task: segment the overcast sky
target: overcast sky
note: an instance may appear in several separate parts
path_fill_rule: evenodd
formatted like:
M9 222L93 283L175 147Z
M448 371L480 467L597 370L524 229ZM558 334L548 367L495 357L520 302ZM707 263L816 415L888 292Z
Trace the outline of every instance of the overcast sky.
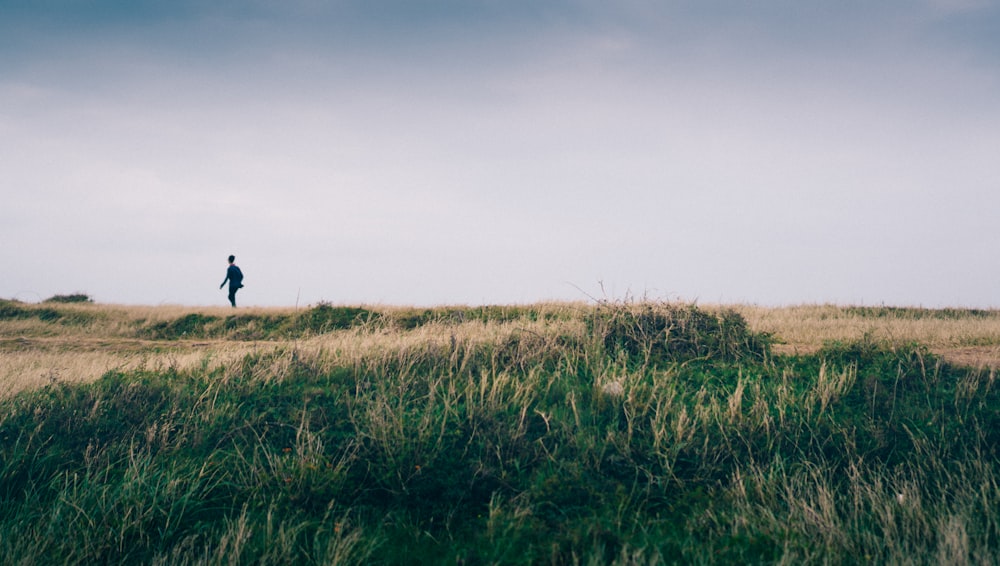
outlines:
M482 0L32 1L0 0L0 297L30 301L80 291L103 303L225 305L225 257L234 252L247 278L238 298L243 305L529 303L548 299L639 298L774 305L817 303L1000 307L1000 2L969 0L804 1Z

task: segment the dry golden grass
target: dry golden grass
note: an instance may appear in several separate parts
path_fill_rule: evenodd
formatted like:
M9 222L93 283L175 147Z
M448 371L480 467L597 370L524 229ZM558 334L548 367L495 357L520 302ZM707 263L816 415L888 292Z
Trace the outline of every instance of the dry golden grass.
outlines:
M806 305L783 307L765 307L737 305L730 307L741 313L754 331L772 333L779 342L775 349L779 353L813 353L830 341L850 342L866 338L893 343L919 343L927 346L933 352L954 363L975 366L1000 367L1000 311L983 311L861 308L830 305Z
M232 314L230 310L215 308L124 306L115 305L70 304L58 306L58 311L72 317L74 313L90 315L91 319L83 324L55 324L34 318L0 320L0 398L20 391L54 382L83 382L95 380L109 371L141 369L158 370L170 368L185 370L203 366L213 368L230 364L248 354L278 347L278 343L260 343L222 340L149 340L136 337L136 326L144 322L168 322L192 313L220 316ZM240 314L267 312L273 314L291 312L293 309L243 309Z
M178 341L165 347L159 342L123 339L23 338L9 339L0 337L0 397L12 395L19 391L57 382L85 382L95 380L110 371L126 371L140 369L159 371L171 368L180 371L201 367L214 368L228 366L246 355L277 347L276 343L258 343L223 341Z
M500 344L514 336L542 345L562 335L580 335L586 330L582 315L595 307L584 303L543 303L529 306L541 315L538 321L522 319L506 323L456 320L427 324L412 330L382 328L331 332L300 340L257 342L213 339L193 340L148 340L136 336L139 325L173 321L193 313L223 318L234 313L227 307L196 308L179 306L59 305L60 313L88 315L86 324L55 324L34 318L0 320L0 397L55 381L79 382L94 380L110 370L219 368L250 354L278 348L292 348L330 365L354 364L374 356L394 356L423 349L469 350L479 343ZM772 333L776 340L775 351L782 354L813 353L830 341L852 341L866 338L895 343L919 342L949 361L975 367L1000 367L1000 311L930 311L919 309L897 309L869 310L831 305L806 305L783 307L764 307L749 305L710 305L706 310L727 308L741 313L753 331ZM242 308L239 315L292 315L293 308ZM379 306L371 309L394 316L417 309L411 307Z
M95 380L109 371L140 369L160 370L170 368L180 371L201 367L209 369L234 366L233 362L247 355L284 348L322 364L321 370L340 365L354 365L380 357L390 358L410 355L414 352L439 349L470 350L481 343L500 344L513 335L526 335L543 342L562 332L581 333L583 326L582 318L574 315L581 305L553 303L534 307L557 317L555 321L492 323L456 320L425 324L412 330L388 328L363 328L330 332L302 339L255 341L214 339L150 340L136 337L136 326L177 320L192 313L223 318L234 313L229 307L199 308L168 306L68 305L59 307L60 312L86 312L97 317L83 325L64 325L41 321L36 318L0 320L0 397L56 381L81 382ZM292 315L295 308L249 308L239 310L238 315ZM407 307L376 307L379 312L397 315L415 310ZM285 372L280 368L272 368L278 378Z

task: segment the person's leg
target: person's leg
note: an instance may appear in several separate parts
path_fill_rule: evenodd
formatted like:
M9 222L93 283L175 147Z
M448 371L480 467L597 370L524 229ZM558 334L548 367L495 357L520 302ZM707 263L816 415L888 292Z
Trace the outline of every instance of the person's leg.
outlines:
M229 289L229 293L228 297L232 307L236 307L236 302L235 298L236 292L238 288L233 286L232 285Z

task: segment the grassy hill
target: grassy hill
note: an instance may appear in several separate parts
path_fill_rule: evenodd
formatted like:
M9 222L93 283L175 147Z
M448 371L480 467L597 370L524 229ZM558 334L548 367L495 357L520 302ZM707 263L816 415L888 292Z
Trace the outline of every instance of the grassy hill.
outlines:
M305 564L354 563L528 564L855 563L996 563L1000 554L1000 396L992 360L1000 340L1000 314L984 311L815 306L774 309L658 303L552 304L421 309L319 305L304 309L198 309L0 301L0 559L5 563Z

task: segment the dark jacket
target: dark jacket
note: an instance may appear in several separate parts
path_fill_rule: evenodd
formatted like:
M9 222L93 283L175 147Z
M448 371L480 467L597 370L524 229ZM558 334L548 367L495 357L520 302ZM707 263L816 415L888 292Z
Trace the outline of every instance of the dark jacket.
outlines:
M243 275L239 267L232 263L228 268L226 278L221 285L224 285L228 281L231 288L242 288Z

